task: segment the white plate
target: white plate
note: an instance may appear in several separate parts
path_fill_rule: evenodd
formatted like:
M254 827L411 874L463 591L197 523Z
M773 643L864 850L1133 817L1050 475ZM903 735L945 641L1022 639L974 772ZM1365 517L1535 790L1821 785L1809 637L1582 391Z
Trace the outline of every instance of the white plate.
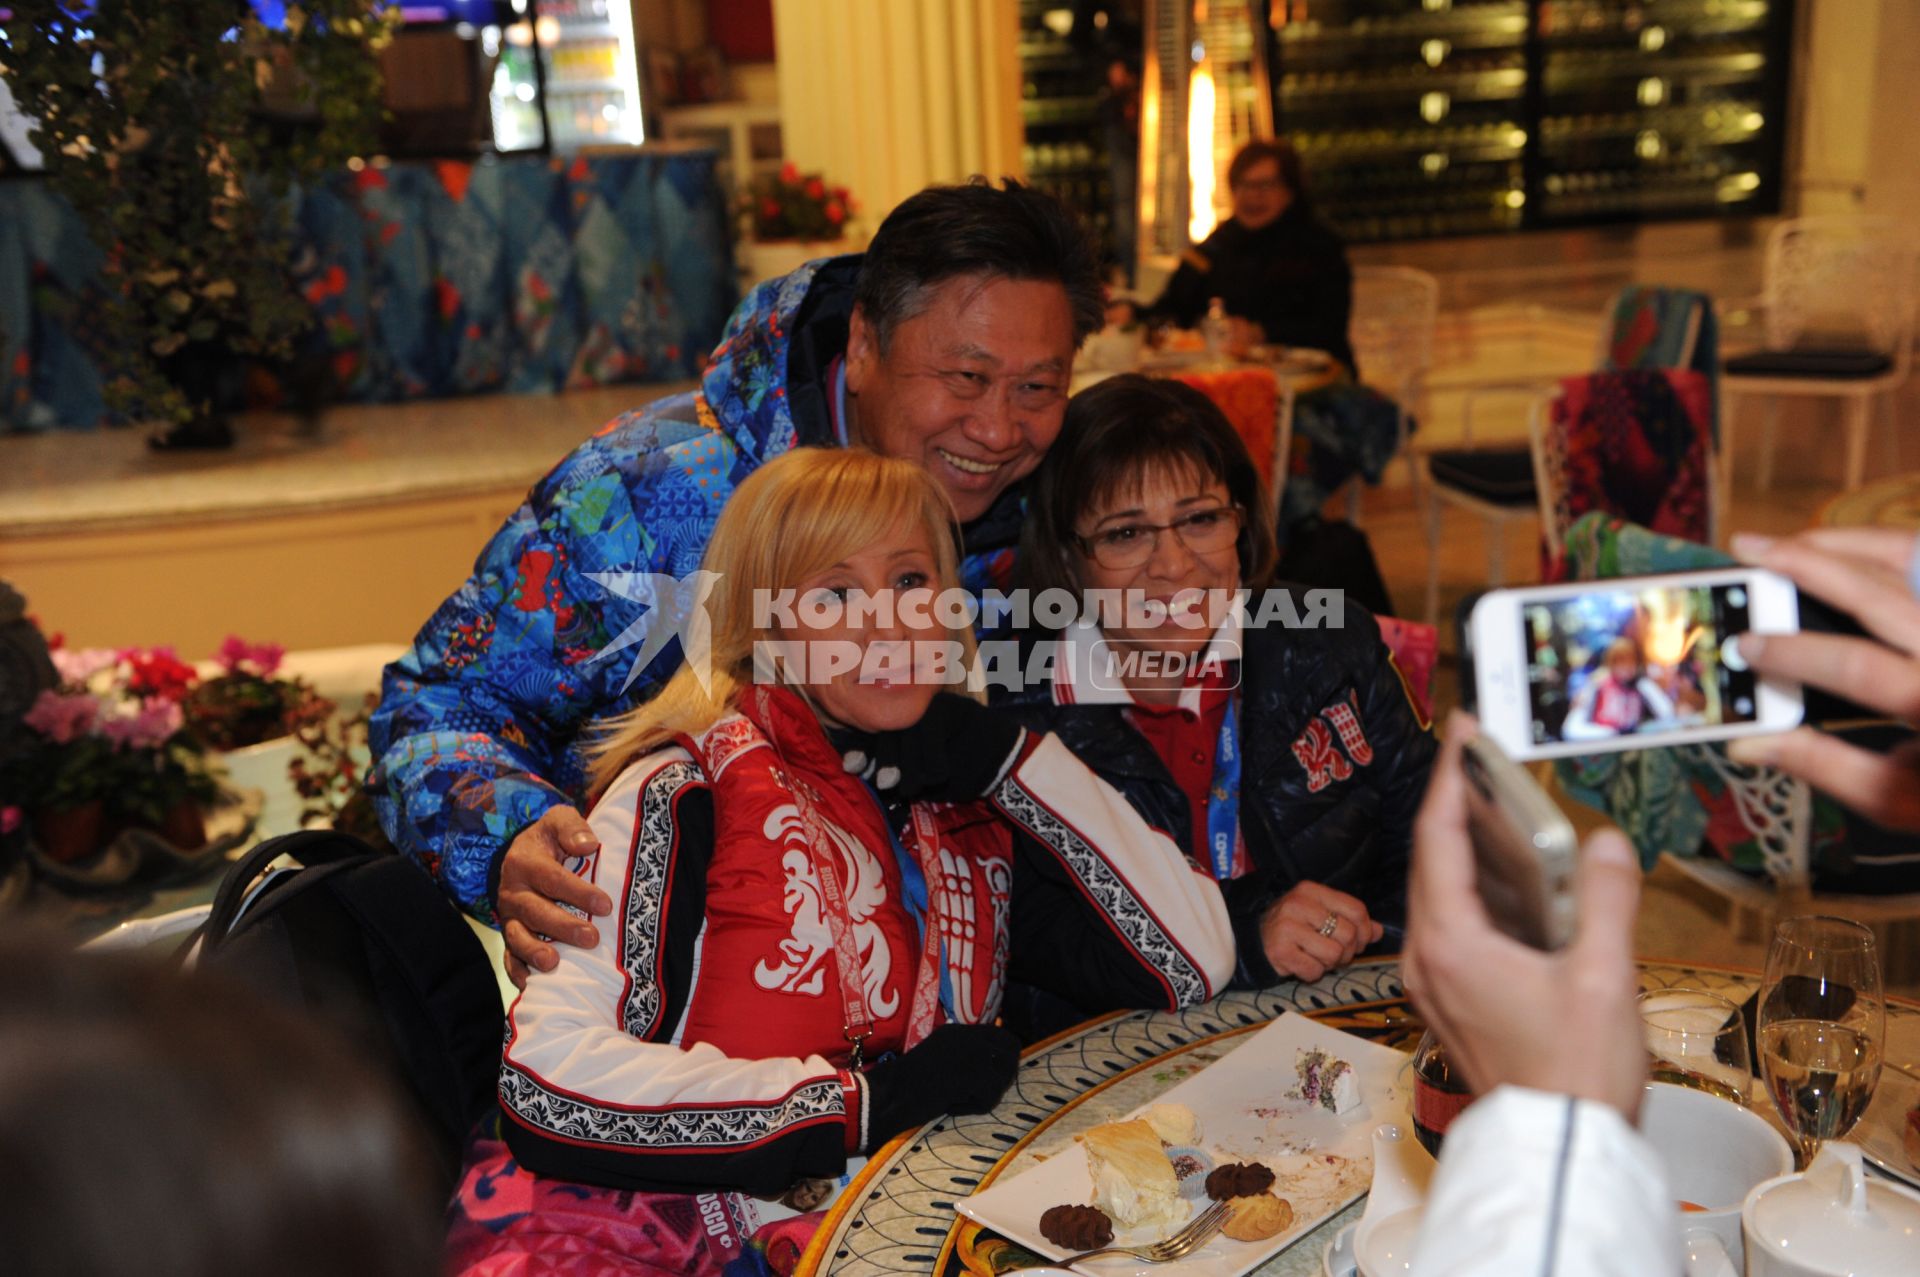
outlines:
M1254 1268L1365 1194L1372 1176L1371 1132L1380 1122L1409 1122L1409 1097L1402 1084L1407 1057L1402 1052L1349 1035L1287 1012L1221 1059L1165 1092L1158 1100L1188 1105L1200 1122L1202 1148L1218 1163L1261 1160L1277 1172L1274 1191L1294 1205L1293 1227L1266 1242L1244 1243L1219 1236L1189 1258L1150 1269L1167 1277L1236 1277ZM1039 1216L1052 1205L1089 1203L1093 1186L1083 1150L1069 1143L1042 1162L957 1203L960 1213L1042 1255L1058 1259L1068 1253L1046 1241L1038 1229ZM1354 1064L1364 1103L1344 1118L1284 1095L1297 1084L1296 1061L1299 1050L1315 1047ZM1175 1230L1153 1228L1118 1232L1115 1244L1144 1246ZM1090 1271L1109 1272L1141 1265L1122 1255L1087 1263Z
M1920 1187L1920 1170L1906 1154L1903 1139L1906 1113L1920 1102L1920 1081L1895 1069L1883 1066L1873 1099L1849 1138L1860 1147L1868 1161L1888 1174L1913 1186Z

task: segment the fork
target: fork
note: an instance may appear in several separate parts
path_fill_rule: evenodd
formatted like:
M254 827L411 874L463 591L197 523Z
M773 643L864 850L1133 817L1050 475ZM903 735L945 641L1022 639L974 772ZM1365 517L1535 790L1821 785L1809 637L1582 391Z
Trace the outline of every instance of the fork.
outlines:
M1160 1241L1144 1247L1125 1247L1111 1246L1072 1255L1056 1262L1062 1268L1096 1257L1111 1254L1124 1254L1156 1264L1180 1259L1203 1246L1220 1230L1226 1221L1229 1208L1227 1202L1215 1202L1178 1232Z

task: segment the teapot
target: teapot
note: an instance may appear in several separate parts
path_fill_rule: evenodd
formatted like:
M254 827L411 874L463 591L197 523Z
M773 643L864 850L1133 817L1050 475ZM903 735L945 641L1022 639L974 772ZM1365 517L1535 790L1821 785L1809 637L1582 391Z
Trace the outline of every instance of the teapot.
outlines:
M1909 1277L1920 1268L1920 1192L1887 1181L1867 1179L1858 1146L1829 1141L1804 1173L1780 1176L1755 1186L1741 1208L1748 1277Z
M1412 1251L1436 1163L1432 1155L1401 1126L1384 1123L1374 1129L1372 1141L1374 1166L1369 1198L1353 1236L1354 1253L1359 1277L1390 1277L1410 1271Z

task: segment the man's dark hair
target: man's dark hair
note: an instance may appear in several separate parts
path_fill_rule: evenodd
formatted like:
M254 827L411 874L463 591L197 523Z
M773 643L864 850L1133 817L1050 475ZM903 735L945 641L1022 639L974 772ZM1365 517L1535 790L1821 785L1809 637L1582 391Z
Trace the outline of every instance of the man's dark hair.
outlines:
M1284 138L1255 139L1243 145L1232 158L1228 171L1228 187L1237 186L1255 165L1270 160L1277 164L1280 178L1291 194L1293 203L1303 209L1311 208L1312 201L1301 159L1295 147Z
M856 287L855 302L873 327L880 352L886 354L895 326L924 311L934 288L949 279L972 276L1058 283L1065 289L1072 312L1076 345L1103 325L1103 300L1098 250L1082 224L1053 197L1008 178L1000 188L978 176L966 184L929 187L903 201L883 221L867 249Z
M1199 390L1174 380L1123 373L1095 384L1070 399L1061 432L1027 485L1028 506L1018 560L1022 586L1032 589L1082 588L1075 566L1079 551L1079 523L1088 512L1111 498L1129 498L1151 475L1164 474L1222 483L1244 516L1237 550L1243 586L1256 590L1266 587L1278 558L1266 488L1245 442L1219 408Z

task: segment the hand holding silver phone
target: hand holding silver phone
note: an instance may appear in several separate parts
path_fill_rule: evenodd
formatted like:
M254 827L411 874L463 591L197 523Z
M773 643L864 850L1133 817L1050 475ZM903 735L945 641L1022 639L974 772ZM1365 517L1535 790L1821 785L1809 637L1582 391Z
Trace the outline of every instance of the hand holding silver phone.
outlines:
M1533 948L1551 951L1564 947L1572 938L1577 914L1574 889L1577 842L1573 827L1547 793L1486 734L1477 735L1467 743L1461 759L1467 782L1469 834L1474 845L1478 891L1496 928Z

